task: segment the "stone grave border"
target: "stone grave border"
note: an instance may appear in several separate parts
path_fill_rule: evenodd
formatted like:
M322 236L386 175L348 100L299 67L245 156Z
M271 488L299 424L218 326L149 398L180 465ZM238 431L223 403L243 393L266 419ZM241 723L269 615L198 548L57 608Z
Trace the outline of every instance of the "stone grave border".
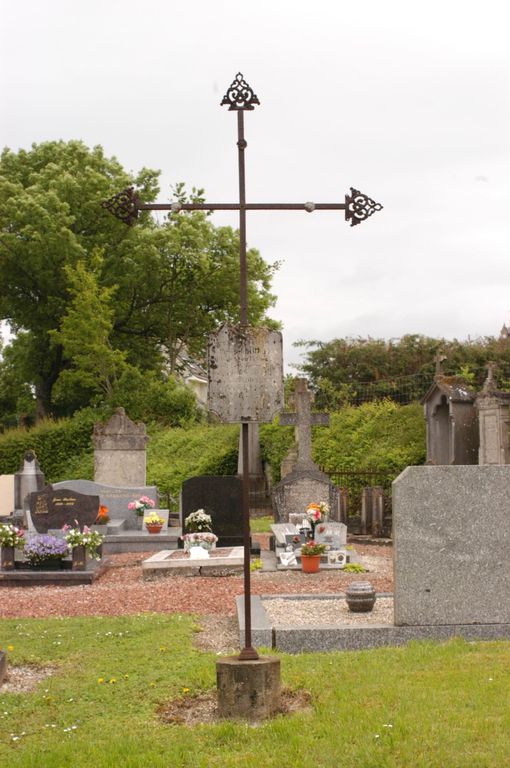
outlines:
M289 653L360 650L379 647L404 645L411 640L428 640L445 641L454 637L461 637L467 641L490 640L510 640L510 624L466 624L448 625L406 626L363 624L341 626L326 624L309 627L298 627L290 625L272 624L263 605L264 599L309 600L345 600L345 595L317 594L304 595L268 594L251 596L252 638L254 645ZM244 596L240 595L236 597L236 606L241 648L244 642ZM376 597L393 597L393 593L378 593Z

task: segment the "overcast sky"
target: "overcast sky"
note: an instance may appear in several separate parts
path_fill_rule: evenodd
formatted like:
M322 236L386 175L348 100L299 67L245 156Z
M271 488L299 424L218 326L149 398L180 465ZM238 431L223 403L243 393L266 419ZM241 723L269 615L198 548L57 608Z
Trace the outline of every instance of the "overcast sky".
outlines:
M0 144L15 150L49 139L80 139L90 146L100 144L130 171L145 166L162 170L160 201L168 201L175 181L205 188L208 201L237 202L236 118L218 103L239 70L260 99L260 106L245 115L247 196L249 202L342 202L351 185L384 204L384 210L353 229L345 223L342 212L248 213L248 244L258 248L266 260L283 262L273 286L279 300L272 314L283 323L285 363L300 360L293 341L351 336L396 337L409 333L461 338L497 334L503 322L510 323L510 11L505 0L428 0L362 0L283 0L205 1L59 0L4 2L0 36ZM214 214L214 223L237 225L236 214Z

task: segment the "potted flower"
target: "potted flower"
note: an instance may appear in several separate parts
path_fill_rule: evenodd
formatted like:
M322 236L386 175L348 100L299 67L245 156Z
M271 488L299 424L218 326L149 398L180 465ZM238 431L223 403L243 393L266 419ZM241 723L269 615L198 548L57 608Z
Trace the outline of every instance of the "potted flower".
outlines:
M211 532L212 528L212 520L210 515L206 513L203 509L199 509L185 518L184 523L185 529L187 533L204 532Z
M329 514L329 505L323 501L319 503L310 503L306 509L306 518L311 527L311 534L310 538L313 539L315 531L315 526L327 519L327 515Z
M28 563L29 567L35 570L57 570L61 568L63 558L69 554L69 550L67 542L62 538L58 538L49 534L32 535L24 545L23 549L24 559Z
M62 527L63 538L72 554L72 570L84 570L86 566L86 562L87 556L96 560L100 560L100 555L98 551L103 542L104 538L100 533L91 529L85 525L81 531L78 524L75 529L66 524Z
M209 550L215 547L218 537L211 532L205 531L201 532L186 533L181 537L184 543L184 550L187 551L191 548L200 546L204 549Z
M144 523L147 530L150 534L159 534L164 524L164 519L158 515L154 512L144 518Z
M140 530L143 526L143 518L147 510L152 509L157 505L154 500L149 497L145 496L141 496L140 498L128 503L128 510L134 510L136 515L140 518L139 526Z
M310 540L301 546L301 559L302 571L306 573L315 573L319 571L321 555L325 552L325 545L318 543L313 540Z
M15 554L15 549L22 549L25 542L25 535L24 530L11 524L2 524L0 527L0 568L6 570L12 570L15 566L14 560Z
M108 513L108 508L104 505L100 505L98 510L98 514L96 518L95 522L92 529L104 535L107 533L107 525L110 519Z

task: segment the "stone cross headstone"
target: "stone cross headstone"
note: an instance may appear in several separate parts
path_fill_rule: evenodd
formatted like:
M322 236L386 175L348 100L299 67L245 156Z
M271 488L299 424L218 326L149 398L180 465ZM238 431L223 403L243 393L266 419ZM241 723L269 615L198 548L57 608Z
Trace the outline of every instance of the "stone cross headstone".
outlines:
M295 378L294 394L296 413L280 413L279 422L281 426L295 426L298 452L294 470L319 470L311 457L311 447L312 443L311 432L312 425L329 426L329 415L324 413L311 413L312 394L308 388L307 380L303 378Z
M306 379L298 378L295 383L295 394L294 398L296 413L280 414L280 426L295 425L297 436L297 460L291 472L284 477L274 490L273 496L276 518L280 522L289 521L289 514L299 514L304 512L308 504L324 502L329 503L331 519L338 519L338 494L336 489L330 482L328 476L321 472L311 457L311 424L321 424L326 426L329 422L328 414L311 414L311 394L308 388Z
M65 524L75 526L76 520L80 527L93 525L97 517L99 506L99 496L84 495L67 489L56 490L49 486L41 490L30 494L30 515L35 530L39 533L47 533L49 529L60 529Z
M148 439L144 424L131 421L126 414L123 408L118 408L106 424L96 423L92 436L94 447L94 482L114 486L146 486L146 443Z

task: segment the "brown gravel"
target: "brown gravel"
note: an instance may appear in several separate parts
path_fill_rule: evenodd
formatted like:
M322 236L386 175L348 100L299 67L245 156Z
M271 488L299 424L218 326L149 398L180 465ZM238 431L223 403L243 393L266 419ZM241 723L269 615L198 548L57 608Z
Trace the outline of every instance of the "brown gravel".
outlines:
M232 616L235 612L235 597L243 593L243 576L215 577L194 577L172 576L145 583L142 578L141 562L152 553L129 553L109 556L111 568L93 584L73 587L0 587L0 618L57 617L92 615L124 615L145 612L187 612L202 615L215 615ZM369 580L379 592L393 592L392 547L366 544L353 547L369 572L364 574L344 574L340 571L305 574L299 571L277 572L253 572L251 581L253 594L312 594L344 592L350 582L356 580Z

